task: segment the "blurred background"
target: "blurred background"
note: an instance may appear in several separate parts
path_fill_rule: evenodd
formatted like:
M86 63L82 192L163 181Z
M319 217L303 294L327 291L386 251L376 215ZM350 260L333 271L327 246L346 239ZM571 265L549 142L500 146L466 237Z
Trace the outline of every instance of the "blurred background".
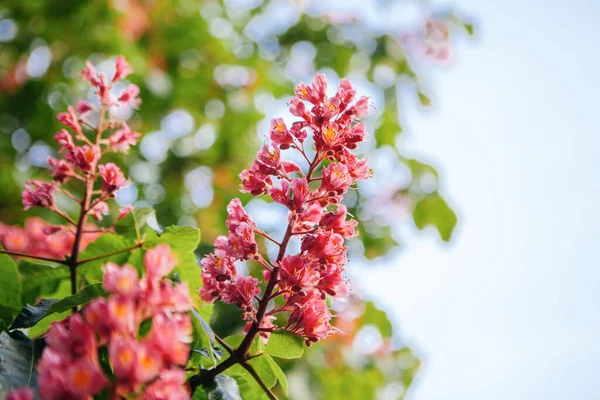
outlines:
M360 222L361 236L350 242L349 274L355 285L350 302L336 305L336 325L345 332L311 348L305 359L286 365L292 399L597 399L594 372L600 362L599 329L600 272L594 268L593 249L600 227L594 204L600 188L597 177L599 140L594 134L599 61L595 51L600 6L586 1L493 1L311 0L117 0L111 1L5 0L0 7L0 222L22 225L28 215L38 215L58 223L40 210L23 213L20 195L25 179L45 176L46 158L57 150L52 135L61 128L54 115L89 94L77 75L88 58L109 74L114 57L123 53L136 71L129 79L141 87L143 103L139 111L123 109L120 117L145 135L138 147L120 160L135 183L118 194L119 205L153 206L158 212L155 228L173 224L198 226L203 234L198 256L210 251L213 239L224 232L225 204L238 194L239 172L248 166L267 136L270 117L289 118L286 107L297 81L309 82L316 71L325 73L332 86L345 75L373 101L373 113L366 121L371 138L362 148L376 174L347 199L347 205ZM260 225L277 236L283 207L244 195L242 200ZM224 336L240 328L229 307L218 307L211 323Z

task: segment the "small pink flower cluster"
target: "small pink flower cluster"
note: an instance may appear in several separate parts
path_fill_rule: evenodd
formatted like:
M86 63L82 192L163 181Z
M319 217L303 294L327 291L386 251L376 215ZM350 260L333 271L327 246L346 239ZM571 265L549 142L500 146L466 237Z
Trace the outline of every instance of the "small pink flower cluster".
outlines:
M99 110L87 101L80 101L76 107L69 106L67 112L58 113L58 120L73 132L74 136L65 128L53 136L60 146L60 151L64 156L60 159L49 157L48 162L54 181L50 183L39 180L26 181L26 187L22 194L25 210L34 207L42 207L57 211L54 195L57 190L66 191L59 186L72 178L87 183L99 176L102 180L101 192L86 212L97 220L101 220L110 211L105 200L115 196L116 192L129 183L118 166L112 163L99 164L102 155L108 152L128 152L131 146L136 144L141 134L133 131L126 123L110 119L110 107L130 105L137 107L139 88L135 85L129 85L117 98L113 94L113 84L126 77L132 71L124 57L120 56L116 60L115 67L116 71L112 80L108 80L104 73L98 73L90 62L81 73L84 79L90 82L95 89L101 106ZM89 128L94 131L95 140L89 140L84 131ZM109 137L102 139L102 134L109 129L113 131ZM93 126L92 120L99 120L97 126Z
M86 306L81 314L73 314L65 320L52 325L46 339L47 345L37 366L39 372L38 383L40 395L45 400L73 399L88 398L106 388L110 389L114 399L142 393L141 399L155 400L162 399L180 400L189 399L190 395L185 384L185 372L181 367L188 362L192 335L191 319L187 313L192 307L186 284L175 284L165 278L178 262L167 245L160 245L146 252L144 260L146 276L140 279L135 268L128 265L118 266L109 262L104 268L103 288L111 294L106 298L96 299ZM100 365L98 354L98 346L106 346L114 380L110 381ZM141 338L139 332L141 323L150 319L151 323L150 331Z
M6 250L19 253L25 253L35 256L57 259L62 259L72 251L75 238L74 232L71 227L60 225L52 225L40 218L36 217L30 217L25 220L24 228L13 224L13 226L0 223L0 243ZM102 233L98 232L87 232L82 235L82 239L80 245L81 250L85 249L87 245L94 241ZM90 231L94 230L95 226L91 224L87 224L84 228Z
M272 146L265 145L258 154L251 168L241 173L241 189L255 196L267 194L276 202L288 208L288 228L282 241L278 258L271 264L260 256L255 238L256 233L274 241L258 228L237 198L228 204L228 235L216 238L214 251L202 260L204 286L200 291L201 299L210 302L217 300L235 304L244 311L243 317L248 321L247 330L254 324L264 337L274 328L274 314L282 312L290 313L286 329L304 337L308 345L333 333L334 329L329 323L331 315L326 303L327 295L337 299L344 298L348 292L348 283L343 274L347 260L344 239L357 235L355 220L346 220L348 210L341 203L342 197L356 181L368 178L371 173L364 159L359 159L353 151L366 135L365 125L358 120L369 113L368 97L362 97L355 101L356 92L348 79L342 79L334 97L326 97L327 84L324 75L316 75L311 85L299 84L295 90L296 97L290 101L290 112L301 119L288 128L282 118L272 119L270 135ZM262 299L257 299L260 292L259 279L237 275L235 261L254 259L265 268L264 275L267 286ZM300 152L309 165L306 174L296 163L283 159L282 150L292 149ZM286 246L292 236L298 237L302 241L300 254L285 255ZM266 312L260 312L260 303L271 300L282 295L285 303ZM315 150L314 156L310 158L305 150L305 141L311 132ZM314 175L320 170L320 178Z

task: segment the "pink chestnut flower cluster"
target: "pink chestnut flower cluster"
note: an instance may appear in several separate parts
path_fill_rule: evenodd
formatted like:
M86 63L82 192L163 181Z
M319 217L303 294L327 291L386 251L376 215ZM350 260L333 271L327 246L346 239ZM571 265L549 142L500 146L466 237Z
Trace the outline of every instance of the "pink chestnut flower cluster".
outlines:
M26 219L23 227L16 225L7 225L0 222L0 244L8 251L20 253L25 253L29 255L57 259L63 259L72 251L74 243L75 237L72 227L60 225L53 225L38 217L30 217ZM96 227L92 224L86 224L83 228L89 231L82 235L82 239L80 243L80 249L83 250L92 242L98 238L102 233L93 231Z
M234 304L244 311L243 316L248 322L246 331L254 324L265 339L276 327L273 322L278 313L288 313L286 329L303 337L308 345L334 333L335 329L330 324L331 314L326 302L327 296L341 300L348 294L348 282L344 275L347 248L343 241L357 235L355 220L347 219L347 209L341 202L344 195L357 181L369 178L371 174L366 159L361 159L353 152L365 138L366 130L360 119L369 113L368 97L362 97L355 101L356 93L349 80L342 79L333 98L327 96L327 83L324 75L316 75L311 85L299 84L295 89L295 96L289 104L291 114L301 119L288 127L281 118L272 119L270 126L271 145L264 145L251 167L240 174L242 191L257 195L268 195L276 202L288 208L288 228L282 241L278 258L270 264L260 255L255 235L266 236L246 212L238 199L233 199L228 206L227 235L216 238L214 251L201 261L203 285L199 293L202 299L209 302L217 300ZM235 262L253 259L264 267L263 275L269 292L259 299L260 289L258 279L237 274ZM300 152L309 165L306 173L295 163L283 158L282 151L288 149ZM257 303L267 302L279 296L283 297L283 303L257 316ZM285 255L287 244L292 235L302 240L300 254ZM305 148L305 141L311 134L315 152L310 158Z
M135 268L129 265L118 266L108 262L104 268L103 288L110 293L108 297L95 299L84 308L81 314L73 314L63 321L53 324L47 334L46 345L40 361L37 365L39 394L43 400L85 399L108 388L113 399L128 398L137 398L149 400L181 400L191 398L185 382L185 372L183 368L188 362L192 337L192 325L188 312L192 307L187 285L182 283L175 284L165 277L177 265L177 260L168 245L160 245L147 251L144 258L146 275L140 279ZM98 348L106 345L111 370L114 378L110 379L99 363ZM139 334L141 322L151 319L151 330L141 338Z
M71 130L63 129L53 136L60 146L61 158L48 157L48 162L53 178L52 182L32 180L26 182L26 187L22 194L24 208L39 207L47 208L60 213L56 208L55 191L65 191L60 186L71 179L85 182L94 181L98 176L102 182L99 196L92 202L87 213L97 220L101 220L110 210L105 200L115 196L119 189L130 184L119 167L113 163L100 164L101 157L108 152L118 152L127 153L132 145L136 144L141 134L131 130L126 123L113 120L110 112L113 107L130 105L137 107L140 101L137 97L140 89L135 85L128 85L117 97L113 93L113 85L131 73L131 69L123 56L119 56L115 61L115 76L110 80L102 73L97 72L94 66L89 62L81 74L83 78L91 83L99 100L100 109L85 101L80 101L75 108L70 105L66 112L58 113L58 120ZM93 141L87 137L88 131L92 133ZM108 131L112 133L104 139L103 134Z

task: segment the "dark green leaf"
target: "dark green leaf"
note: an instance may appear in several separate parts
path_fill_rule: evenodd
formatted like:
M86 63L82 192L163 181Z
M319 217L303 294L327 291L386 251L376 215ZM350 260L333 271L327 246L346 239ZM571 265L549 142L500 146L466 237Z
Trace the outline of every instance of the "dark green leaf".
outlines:
M212 381L203 385L202 388L206 394L206 398L209 400L241 400L240 389L235 379L223 374L220 374ZM200 388L196 389L200 391Z
M304 351L304 340L299 336L287 331L274 331L270 336L266 348L266 353L276 357L290 359L301 357Z
M436 192L435 192L418 201L413 212L413 218L416 225L419 229L423 229L425 226L432 225L436 227L441 237L445 241L449 241L457 222L457 217L455 213L448 205L444 199Z
M192 318L192 324L196 334L194 335L196 339L193 344L193 349L203 350L206 352L206 356L212 360L214 366L216 366L217 360L221 358L221 352L216 350L216 342L215 335L209 325L199 313L194 309L191 310Z
M61 280L69 278L69 270L67 266L62 266L56 267L45 264L37 263L26 260L20 262L18 268L21 279L22 286L21 295L21 300L23 304L34 304L39 296L45 296L55 292L57 290Z
M16 317L11 326L10 329L20 329L29 328L37 324L40 320L44 318L48 312L50 306L58 301L55 299L42 299L37 305L33 306L29 305L30 304L25 305L17 317Z
M86 304L96 297L100 297L105 295L108 293L102 289L102 284L98 283L84 287L83 289L74 295L65 298L51 305L47 315L50 315L54 313L60 313L71 309L77 306Z
M0 333L0 389L7 392L19 387L28 387L33 386L35 370L34 369L34 351L32 341L20 331L14 331L12 332L4 332Z
M470 23L465 22L463 25L469 36L473 36L475 32L474 30L474 26Z
M0 331L6 330L11 324L14 318L20 311L22 307L21 298L21 284L16 264L10 257L4 254L0 254Z

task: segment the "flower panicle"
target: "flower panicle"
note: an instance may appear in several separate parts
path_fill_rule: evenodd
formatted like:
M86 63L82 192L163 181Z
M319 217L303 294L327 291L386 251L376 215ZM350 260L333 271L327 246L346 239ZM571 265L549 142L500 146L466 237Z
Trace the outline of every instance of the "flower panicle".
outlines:
M349 80L342 79L333 97L327 97L327 82L324 75L316 74L311 85L301 83L294 88L296 96L289 103L290 114L300 118L289 126L281 117L270 121L270 144L265 144L258 153L251 167L241 173L241 191L257 196L267 196L288 209L288 236L297 236L301 241L301 253L286 255L285 246L290 237L279 243L280 251L278 259L268 263L260 254L255 235L264 235L252 218L246 213L239 199L234 199L228 204L227 234L216 239L215 250L201 261L203 286L200 290L200 297L207 302L219 301L234 304L243 311L242 317L247 320L246 332L254 325L264 340L275 329L286 329L303 337L308 345L336 332L330 323L331 313L326 302L326 298L345 299L349 290L348 279L344 276L347 248L343 241L357 236L357 221L348 218L348 209L341 203L345 193L359 181L370 177L371 173L366 160L358 157L355 151L366 136L366 127L360 120L369 113L369 99L363 96L357 99L355 90ZM258 278L237 275L236 262L252 259L264 266L264 282L270 281L272 274L277 274L274 286L260 298L261 290ZM304 169L297 164L284 158L285 150L300 152L308 164ZM283 297L283 303L259 315L260 303L269 301L278 296ZM286 326L277 327L274 322L278 313L288 313L288 322ZM315 149L310 158L305 148L310 135Z

